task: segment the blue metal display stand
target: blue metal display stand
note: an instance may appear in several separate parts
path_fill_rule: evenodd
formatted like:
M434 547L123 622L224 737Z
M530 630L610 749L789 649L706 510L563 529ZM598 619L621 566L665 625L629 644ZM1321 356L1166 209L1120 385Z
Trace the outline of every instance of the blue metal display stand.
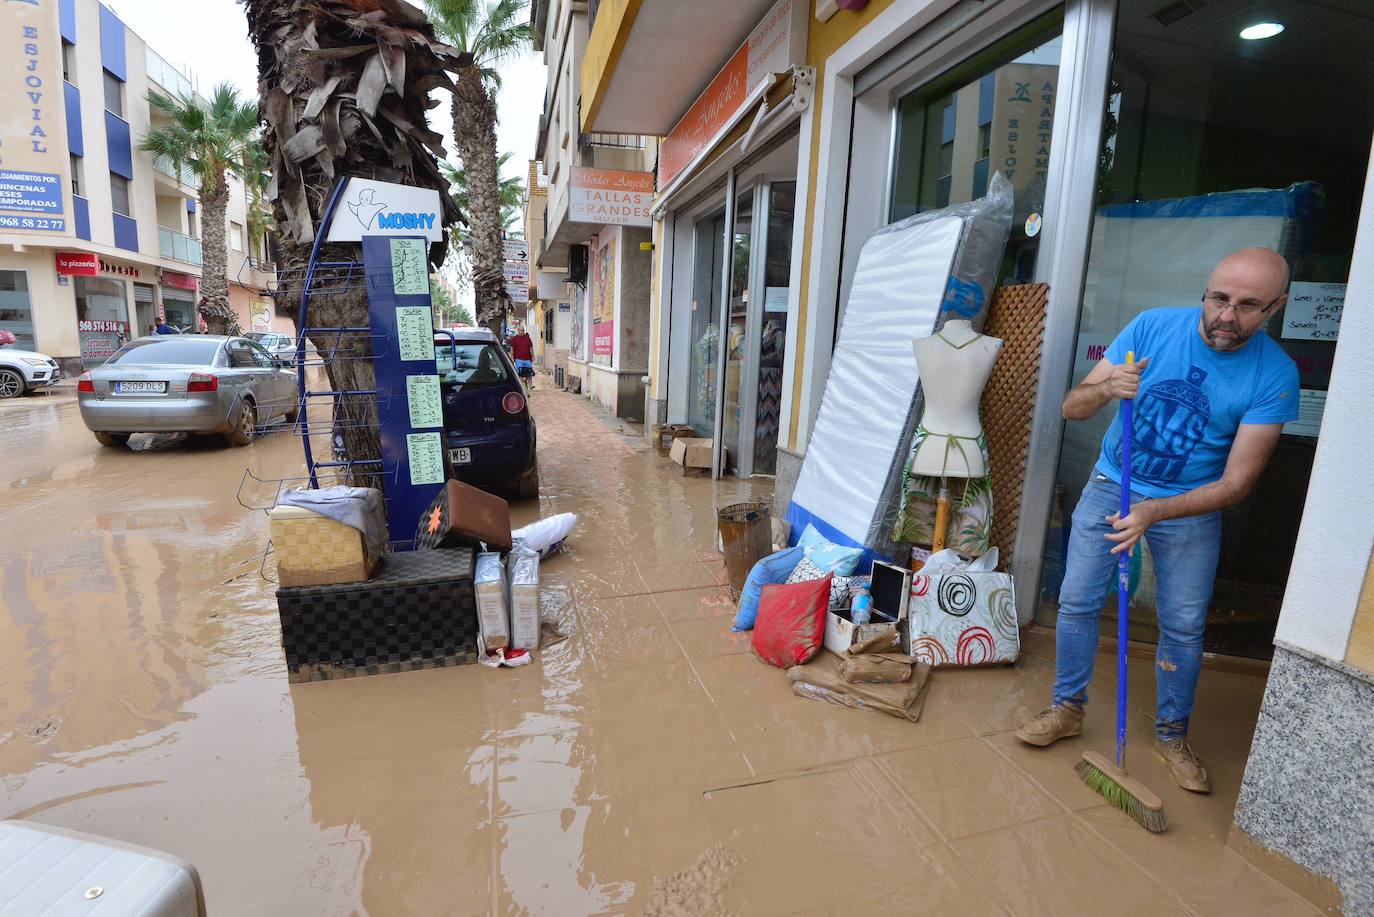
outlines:
M384 479L387 483L388 523L392 543L413 540L420 517L438 494L447 475L442 426L413 427L407 378L433 377L436 393L438 384L427 260L424 264L425 292L413 294L396 293L398 279L393 273L393 244L403 239L371 236L362 239L370 322L375 350L373 362ZM403 309L424 309L424 358L407 359L416 355L407 352L397 318ZM414 437L423 437L438 441L438 481L434 481L433 468L412 467L411 458ZM412 240L420 245L427 256L428 244L421 236Z

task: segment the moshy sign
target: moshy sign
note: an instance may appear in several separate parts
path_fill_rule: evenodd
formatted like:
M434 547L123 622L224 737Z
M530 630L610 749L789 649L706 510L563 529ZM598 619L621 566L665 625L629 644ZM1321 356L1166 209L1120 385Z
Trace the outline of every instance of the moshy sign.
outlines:
M423 236L430 242L442 242L441 201L437 190L356 178L350 178L334 215L327 238L331 242L361 241L364 236L406 235Z

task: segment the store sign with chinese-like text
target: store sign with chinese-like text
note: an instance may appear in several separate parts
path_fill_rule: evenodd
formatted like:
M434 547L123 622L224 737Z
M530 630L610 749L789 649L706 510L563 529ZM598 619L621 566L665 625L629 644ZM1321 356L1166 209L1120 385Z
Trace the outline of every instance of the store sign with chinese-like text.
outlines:
M68 150L65 133L65 108L60 56L58 0L6 0L0 4L0 58L6 62L0 82L0 117L4 132L0 140L0 230L67 233Z
M100 270L100 264L98 256L93 253L71 252L57 252L55 256L57 274L67 276L96 276Z
M654 193L654 173L576 167L572 169L569 194L569 218L571 222L647 227L652 224L651 212Z
M674 127L661 144L658 175L660 187L666 187L740 111L749 96L761 83L801 62L805 51L806 28L803 20L809 4L796 0L779 0ZM802 14L802 23L799 28L798 9Z

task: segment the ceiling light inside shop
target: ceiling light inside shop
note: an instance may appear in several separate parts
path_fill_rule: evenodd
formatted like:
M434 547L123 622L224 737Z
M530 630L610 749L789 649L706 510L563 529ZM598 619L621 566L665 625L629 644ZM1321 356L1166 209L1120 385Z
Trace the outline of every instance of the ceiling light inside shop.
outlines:
M1245 40L1260 40L1270 38L1282 33L1286 28L1283 24L1275 22L1262 22L1248 26L1240 31L1239 37Z

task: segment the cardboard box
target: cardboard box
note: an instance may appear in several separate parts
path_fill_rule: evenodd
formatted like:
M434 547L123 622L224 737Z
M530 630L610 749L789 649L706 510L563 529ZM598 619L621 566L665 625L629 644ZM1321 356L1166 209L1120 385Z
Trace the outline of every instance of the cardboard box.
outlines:
M509 583L510 601L511 647L517 649L538 650L540 635L539 598L539 553L517 549L509 557Z
M850 619L850 609L836 609L827 611L823 644L825 648L841 656L847 655L850 646L864 641L897 623L895 619L890 618L874 610L870 623L863 625L855 625Z
M500 553L482 553L477 556L474 580L479 628L479 632L487 650L506 648L510 645L510 632L507 593L506 571Z
M685 469L702 468L709 469L712 465L713 439L709 438L674 438L670 454L671 460Z

